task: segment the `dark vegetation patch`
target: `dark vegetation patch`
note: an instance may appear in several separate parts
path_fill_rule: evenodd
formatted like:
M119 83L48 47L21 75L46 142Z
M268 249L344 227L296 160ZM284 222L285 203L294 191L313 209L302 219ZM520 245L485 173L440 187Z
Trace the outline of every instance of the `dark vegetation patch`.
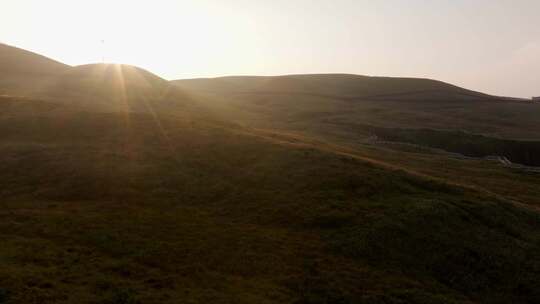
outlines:
M529 166L540 166L540 142L534 141L525 141L502 139L473 134L462 131L452 131L425 129L400 129L365 126L369 131L378 136L381 140L396 142L402 142L442 149L450 152L459 153L471 157L503 156L512 162Z
M540 262L537 257L540 253L539 239L537 234L528 232L539 228L537 213L520 210L508 205L497 203L481 203L449 197L441 198L415 198L413 202L408 202L405 209L393 208L382 216L372 218L368 221L346 227L328 235L329 242L336 251L347 256L387 270L404 272L429 281L433 280L447 287L461 292L470 298L491 303L527 302L533 299L538 300L540 295L536 289L540 272ZM508 294L516 294L509 298Z

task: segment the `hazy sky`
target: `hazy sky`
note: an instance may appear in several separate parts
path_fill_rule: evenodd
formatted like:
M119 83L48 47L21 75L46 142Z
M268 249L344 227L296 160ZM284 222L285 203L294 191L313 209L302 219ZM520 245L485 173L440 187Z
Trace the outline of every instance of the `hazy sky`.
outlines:
M540 95L540 0L264 0L106 0L0 0L0 41L9 44L34 51L72 65L100 62L103 55L106 61L138 65L169 79L231 75L264 75L337 72L371 75L428 77L495 94L522 96Z

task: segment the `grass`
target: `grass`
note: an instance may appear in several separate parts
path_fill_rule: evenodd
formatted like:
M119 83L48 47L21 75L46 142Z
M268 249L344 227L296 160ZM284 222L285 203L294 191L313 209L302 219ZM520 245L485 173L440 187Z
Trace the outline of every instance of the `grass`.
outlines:
M361 88L345 74L324 87L326 75L295 78L292 84L308 91L321 87L319 95L291 94L287 77L272 81L258 79L253 83L231 84L281 89L281 94L225 94L218 100L180 91L158 92L141 84L141 72L126 67L131 78L127 103L138 111L117 110L109 101L94 105L86 90L118 91L115 87L100 87L95 77L87 87L68 77L66 84L74 97L56 101L0 96L0 266L0 303L254 303L335 304L358 303L540 303L540 253L539 176L505 168L484 160L452 159L445 154L423 149L390 149L386 146L367 145L365 139L371 135L361 125L408 129L425 128L458 130L504 138L538 138L537 107L523 104L446 102L363 101L332 97L337 89L355 97L360 90L389 90L385 85ZM84 77L93 66L70 69ZM444 83L421 81L424 85L448 88ZM402 88L393 81L392 90Z
M220 89L220 96L210 95L204 91L212 89L212 81L202 81L208 88L191 87L196 93L206 97L210 106L217 108L222 116L248 126L294 136L298 141L307 141L337 149L366 158L386 163L396 167L487 191L529 206L540 206L539 191L540 175L503 167L495 162L479 159L456 159L444 153L435 153L431 150L417 147L408 147L408 151L401 145L396 146L373 144L370 139L374 129L410 131L410 136L419 129L438 130L445 134L476 134L468 136L439 136L453 140L457 139L458 152L467 152L471 147L460 147L466 142L481 153L476 155L496 154L517 148L516 156L523 155L519 143L532 146L537 145L540 134L537 121L540 109L538 104L519 102L479 102L417 100L413 101L377 100L364 100L346 101L330 97L299 96L292 94L236 94L226 87ZM535 160L533 154L520 157L526 160ZM504 148L508 143L518 143L508 149ZM443 142L438 147L448 148L448 143ZM413 142L419 142L417 137L409 136ZM187 83L185 87L190 88L191 84ZM333 95L340 95L338 90Z
M0 300L7 303L431 303L535 303L539 298L536 288L540 275L539 256L540 220L538 213L488 194L398 170L279 134L273 137L254 130L209 119L197 121L163 114L158 125L152 116L133 114L128 126L122 115L85 112L50 113L44 108L30 120L21 114L2 119L1 169L0 236L3 241L0 251Z

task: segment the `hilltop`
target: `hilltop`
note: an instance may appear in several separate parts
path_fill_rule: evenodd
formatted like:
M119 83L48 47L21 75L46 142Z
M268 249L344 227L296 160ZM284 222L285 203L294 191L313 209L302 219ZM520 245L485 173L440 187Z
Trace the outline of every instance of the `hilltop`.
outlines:
M0 65L2 68L2 72L9 73L10 76L17 76L21 75L28 76L43 75L41 76L56 75L65 71L69 66L49 58L26 50L0 43ZM4 75L5 78L8 75Z
M143 69L129 65L111 64L91 64L72 67L56 77L53 83L40 91L35 96L45 97L77 105L82 105L118 111L145 111L147 107L156 106L155 103L168 98L181 98L181 90L173 87L165 80Z
M72 67L34 53L6 45L0 45L0 68L3 72L0 76L0 93L4 95L33 98L57 103L61 103L80 108L91 108L106 111L154 111L160 108L188 106L193 104L182 90L173 86L169 82L150 72L138 67L120 64L90 64Z
M21 49L0 43L0 94L8 94L25 95L33 92L39 89L57 76L63 73L70 68L69 66L43 56Z
M215 93L256 94L290 94L329 97L348 100L363 99L385 99L404 100L419 99L442 100L496 100L500 97L493 96L465 89L443 82L429 79L388 77L379 77L343 74L315 74L313 75L290 75L270 77L252 76L239 76L215 78L179 80L173 81L178 86L193 90Z

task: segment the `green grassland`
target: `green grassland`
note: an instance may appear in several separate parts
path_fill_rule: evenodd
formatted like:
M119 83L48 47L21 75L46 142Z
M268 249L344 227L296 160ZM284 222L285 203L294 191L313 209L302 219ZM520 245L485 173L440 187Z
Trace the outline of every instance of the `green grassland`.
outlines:
M540 114L540 103L526 102L517 102L479 99L474 101L454 99L444 100L434 100L427 96L411 100L400 100L389 97L381 100L370 98L348 99L334 96L322 95L314 96L302 94L268 93L262 94L254 92L237 93L233 92L210 92L191 87L180 81L182 88L200 96L217 100L223 111L227 112L238 121L267 128L278 128L286 130L306 131L315 136L328 135L345 135L350 142L365 134L354 132L355 125L368 125L387 128L453 130L465 131L490 137L518 140L540 140L540 126L537 121Z
M140 68L115 65L64 66L33 54L0 46L0 66L10 66L10 72L0 76L0 303L103 303L107 304L186 303L257 303L332 304L361 303L540 303L540 174L507 167L491 160L456 157L424 146L425 141L412 145L372 142L373 128L413 132L422 128L452 133L458 130L477 136L509 140L538 140L537 105L510 102L431 80L315 75L278 78L234 78L208 85L207 80L176 86ZM10 64L21 56L26 64ZM38 75L27 69L37 65Z
M274 134L234 125L217 119L196 120L161 114L158 124L152 115L86 112L42 103L29 117L16 112L22 109L10 105L11 113L1 120L2 135L0 188L2 193L0 234L3 241L0 251L0 300L6 303L202 303L535 303L538 299L540 217L536 211L505 198L370 160L364 156L278 133Z

